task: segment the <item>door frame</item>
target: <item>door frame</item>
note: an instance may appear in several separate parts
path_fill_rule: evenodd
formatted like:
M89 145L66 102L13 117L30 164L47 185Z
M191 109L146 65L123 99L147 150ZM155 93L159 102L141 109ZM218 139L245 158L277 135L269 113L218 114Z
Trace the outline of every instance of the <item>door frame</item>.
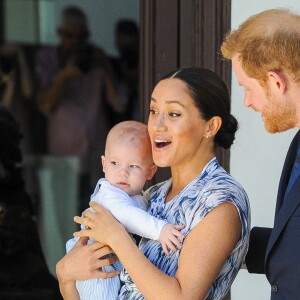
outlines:
M147 122L149 111L149 102L151 93L156 83L160 77L175 69L186 66L197 66L207 68L217 73L225 81L230 93L231 83L231 63L222 59L220 52L220 47L225 34L230 30L231 18L231 0L222 0L224 1L213 0L140 0L140 62L139 105L141 121ZM228 171L230 162L230 151L225 149L219 148L216 154L221 165ZM167 168L160 168L154 178L152 183L160 182L170 177L170 170Z

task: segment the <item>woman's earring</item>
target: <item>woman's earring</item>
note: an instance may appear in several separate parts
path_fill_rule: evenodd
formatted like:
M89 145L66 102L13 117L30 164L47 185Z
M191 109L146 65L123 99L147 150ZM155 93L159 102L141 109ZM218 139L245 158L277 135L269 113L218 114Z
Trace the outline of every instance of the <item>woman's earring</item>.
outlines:
M207 139L211 137L210 136L208 133L206 136Z

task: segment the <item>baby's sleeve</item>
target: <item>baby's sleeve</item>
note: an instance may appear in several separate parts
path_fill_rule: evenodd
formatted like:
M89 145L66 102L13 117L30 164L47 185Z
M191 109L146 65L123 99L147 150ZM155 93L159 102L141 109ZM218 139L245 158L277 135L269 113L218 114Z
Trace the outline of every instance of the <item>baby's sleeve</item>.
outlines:
M144 210L138 207L138 206L130 197L130 196L123 191L111 185L101 186L101 192L100 197L95 200L102 205L107 209L111 211L115 218L124 225L129 232L137 235L155 240L159 239L160 232L162 228L167 222L154 217L149 214Z

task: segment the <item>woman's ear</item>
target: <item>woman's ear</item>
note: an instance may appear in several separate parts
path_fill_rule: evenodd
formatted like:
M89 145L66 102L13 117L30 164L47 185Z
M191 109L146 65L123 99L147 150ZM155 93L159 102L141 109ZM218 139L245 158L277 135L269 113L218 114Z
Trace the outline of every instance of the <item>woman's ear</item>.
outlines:
M101 156L102 166L103 171L105 174L105 156L103 155Z
M149 169L149 171L146 177L147 180L151 180L154 175L155 174L157 170L157 167L154 163Z
M270 71L267 73L268 77L269 84L273 89L271 90L275 90L274 89L278 91L282 94L284 94L287 88L287 81L288 79L283 73L274 71Z
M208 126L205 135L206 138L209 138L215 136L219 130L222 124L222 119L218 116L214 116L216 117L212 117L208 122Z

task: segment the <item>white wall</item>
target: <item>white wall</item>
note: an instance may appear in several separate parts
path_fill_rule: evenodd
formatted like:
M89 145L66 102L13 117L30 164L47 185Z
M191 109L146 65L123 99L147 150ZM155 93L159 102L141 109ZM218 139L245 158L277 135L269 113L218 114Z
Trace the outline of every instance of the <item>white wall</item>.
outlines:
M240 126L236 137L236 141L231 150L231 161L230 166L231 174L243 185L247 192L250 200L252 219L252 226L272 227L276 200L277 190L279 180L286 153L292 138L297 130L295 129L283 133L271 134L266 132L260 114L248 109L243 106L243 90L238 85L234 72L233 71L232 86L232 112L238 119ZM265 300L270 298L270 287L264 275L250 274L245 270L241 270L233 284L232 289L232 300ZM300 2L289 0L282 1L278 0L266 1L255 0L251 1L243 0L232 0L232 28L235 28L242 22L251 15L270 8L287 7L297 12L300 12Z
M5 39L12 42L29 43L33 43L37 41L38 35L38 31L36 27L37 18L35 8L37 4L31 1L9 0L4 0L3 4L4 14L3 13L4 21L4 31Z
M117 53L114 42L114 29L117 20L121 18L128 18L134 20L139 24L139 0L122 1L116 0L53 0L52 1L46 0L4 0L4 4L5 40L12 42L26 43L56 44L58 41L56 33L56 29L60 19L60 15L63 8L68 5L76 5L82 8L85 12L88 18L88 22L91 34L91 40L96 44L102 47L107 54L116 55Z
M139 1L137 0L122 1L118 0L87 0L56 0L56 15L59 15L61 11L66 5L75 4L83 8L87 15L89 19L89 26L91 30L91 39L97 44L103 48L108 54L115 55L116 51L114 43L114 29L116 21L120 18L129 18L134 20L139 24Z

